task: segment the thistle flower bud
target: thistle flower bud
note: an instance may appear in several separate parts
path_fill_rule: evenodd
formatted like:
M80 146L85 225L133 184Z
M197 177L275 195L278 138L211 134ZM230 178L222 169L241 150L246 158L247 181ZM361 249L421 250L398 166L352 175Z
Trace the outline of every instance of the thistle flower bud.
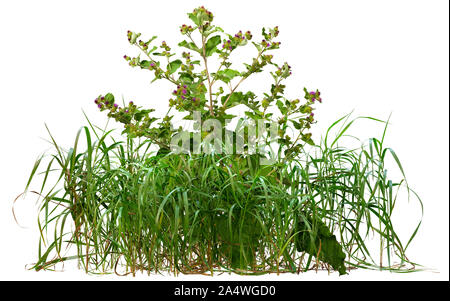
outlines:
M279 33L279 29L277 25L273 30L274 32L274 37L277 37Z

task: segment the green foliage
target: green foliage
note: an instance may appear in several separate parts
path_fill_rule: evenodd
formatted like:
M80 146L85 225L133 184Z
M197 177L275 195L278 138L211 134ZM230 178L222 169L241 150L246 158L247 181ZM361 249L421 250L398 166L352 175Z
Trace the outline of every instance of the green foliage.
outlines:
M182 65L182 61L180 60L175 60L171 62L168 65L168 73L171 74L175 73L181 66Z
M180 112L188 112L188 120L194 111L201 111L203 119L214 118L224 123L226 119L236 118L226 110L238 105L243 105L245 115L256 120L263 120L268 123L278 123L283 126L280 132L280 147L285 149L287 155L297 153L307 144L313 144L308 131L315 121L313 117L314 103L321 102L320 91L306 92L303 101L299 99L288 99L284 94L285 86L282 82L291 75L291 67L286 63L279 65L274 62L272 51L279 49L280 42L276 41L279 34L278 27L261 29L262 37L260 42L252 41L253 37L250 31L240 31L235 34L225 33L223 29L213 24L214 17L212 13L202 6L187 14L194 26L183 24L180 28L181 34L187 37L177 45L193 52L183 52L179 59L169 60L172 56L178 56L164 40L159 47L151 45L155 43L156 35L147 41L140 40L141 33L127 32L129 43L135 46L147 57L143 61L139 55L134 57L125 56L126 61L132 66L151 71L154 75L153 81L164 79L169 81L177 90L168 101L169 106ZM172 137L180 133L178 128L172 129L164 123L145 122L138 124L132 124L133 117L123 116L118 121L133 129L130 133L131 137L143 136L152 140L155 144L168 146ZM238 91L240 85L254 74L265 71L269 67L273 68L270 72L274 82L268 86L268 92L260 97L251 91ZM248 45L253 45L256 49L255 55L240 67L232 62L231 58L235 50ZM286 129L293 124L298 134L298 138L291 140L286 133ZM208 61L216 59L219 66L215 71L208 68ZM280 114L269 113L271 106L278 109ZM185 87L186 93L179 93L179 87ZM106 108L115 113L116 108ZM167 59L167 67L161 62ZM168 113L164 118L174 117ZM196 40L196 36L201 38Z
M340 275L346 274L345 260L346 256L337 240L335 235L333 235L325 224L321 221L317 219L312 220L310 217L307 221L301 220L298 222L296 230L299 234L296 238L296 244L298 252L305 252L317 258L326 263L330 264L334 270L338 271Z
M45 183L38 193L42 196L39 220L41 234L39 258L32 268L38 270L55 268L61 262L75 258L87 272L97 273L124 272L134 274L138 272L209 273L228 271L243 274L280 273L285 272L296 273L313 269L333 269L344 275L350 266L404 272L412 271L409 265L416 265L406 257L405 252L420 226L420 221L405 245L399 237L391 220L399 193L403 190L421 202L402 177L396 180L389 178L384 163L391 152L401 172L402 167L395 152L383 145L383 139L371 139L359 149L335 146L355 120L340 119L329 128L325 137L312 154L305 154L285 165L281 162L271 166L259 166L257 156L172 154L162 148L156 153L147 151L151 140L138 141L134 139L118 141L111 136L111 131L99 131L93 126L81 128L71 149L65 152L51 135L55 150L41 170L44 161L41 157L33 167L27 188L35 177L53 178L56 174L56 183ZM379 250L370 243L370 233L377 233L380 244ZM331 140L331 132L338 125L342 127ZM80 144L84 134L86 147L82 149ZM374 255L381 259L380 263L374 260Z
M221 37L218 35L211 38L206 42L205 49L205 55L206 57L210 56L214 53L218 51L218 50L216 46L219 45L221 41Z
M152 45L157 37L140 41L141 34L128 31L129 43L139 48L146 58L124 56L130 66L152 71L155 80L165 79L174 85L167 115L160 118L152 116L154 109L138 107L132 101L119 107L113 94L100 95L94 100L100 110L124 126L122 138L113 138L112 131L100 130L88 120L89 127L82 127L76 137L73 147L66 151L50 136L55 149L44 169L39 171L43 157L35 163L26 186L27 191L33 178L43 175L44 181L38 194L42 197L38 222L40 229L39 255L33 269L54 269L57 264L75 258L87 272L100 273L118 272L118 267L133 275L139 271L153 272L194 273L234 272L239 274L294 273L315 269L337 270L341 276L351 267L374 268L395 271L410 271L407 265L415 265L404 254L419 229L420 221L406 244L398 237L391 218L399 193L405 191L422 205L421 200L408 185L398 157L392 149L384 146L385 127L382 139L373 138L359 148L345 148L340 142L357 119L349 121L347 115L330 126L323 139L315 143L309 130L315 122L314 104L322 101L319 90L304 90L303 100L285 98L283 81L291 75L291 67L286 63L278 66L267 52L279 48L280 43L275 40L279 33L278 27L262 29L262 41L248 43L254 36L248 31L232 35L213 25L213 14L201 6L187 15L194 25L181 25L180 32L188 38L177 45L195 53L183 52L178 59L164 40L159 46ZM195 111L200 112L202 119L214 118L224 123L225 119L236 118L227 110L238 105L243 106L246 117L263 121L265 126L277 122L280 149L267 154L276 163L262 166L261 161L266 155L246 153L242 154L175 154L170 151L169 142L181 130L173 128L171 109L187 113L185 119L193 119ZM268 66L274 68L270 73L274 81L261 97L250 91L239 91L240 84ZM242 68L233 65L229 57L237 48L252 44L258 53ZM389 177L385 163L390 153L402 177L394 180ZM371 233L377 236L381 247L375 249L367 244ZM208 67L208 59L219 58L219 68L213 72ZM195 42L192 35L196 31L202 40ZM287 130L294 130L294 139L287 135ZM79 145L84 134L86 148ZM65 254L71 245L75 254ZM277 118L269 109L277 109ZM374 260L373 253L379 257L379 263ZM48 179L56 180L49 187ZM209 133L202 129L202 137ZM339 127L334 137L330 134ZM194 133L188 132L191 141ZM364 117L376 122L383 121Z

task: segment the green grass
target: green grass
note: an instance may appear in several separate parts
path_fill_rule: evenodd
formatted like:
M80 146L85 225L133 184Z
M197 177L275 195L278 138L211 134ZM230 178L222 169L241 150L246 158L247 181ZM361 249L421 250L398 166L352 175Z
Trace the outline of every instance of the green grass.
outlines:
M241 274L298 273L314 269L338 270L341 275L353 267L408 272L414 270L415 264L407 258L406 251L420 226L420 221L410 221L418 225L409 237L399 237L391 219L401 191L407 192L407 198L417 200L422 207L419 196L408 186L400 161L394 151L383 144L387 126L380 140L373 138L359 148L348 149L342 146L342 140L355 121L346 116L332 125L318 146L287 164L282 162L269 166L259 166L254 156L220 155L191 155L157 154L149 151L150 142L143 140L115 141L111 132L89 125L80 129L73 146L65 152L50 134L55 151L50 155L37 160L26 187L29 190L32 179L39 176L42 180L39 221L40 236L38 261L33 265L34 270L54 269L57 264L67 260L77 260L82 268L91 273L103 273L134 274L140 271L148 273L190 273L213 274L217 272L232 272ZM389 156L401 177L395 180L390 178L385 164Z

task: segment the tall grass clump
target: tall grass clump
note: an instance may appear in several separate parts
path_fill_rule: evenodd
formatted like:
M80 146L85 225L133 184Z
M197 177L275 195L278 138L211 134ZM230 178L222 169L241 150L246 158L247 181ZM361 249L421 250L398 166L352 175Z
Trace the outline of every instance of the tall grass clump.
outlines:
M36 161L25 190L29 191L32 180L38 176L43 180L39 191L32 191L41 197L38 222L40 233L38 260L33 265L34 270L55 269L58 264L73 259L88 273L103 273L134 274L138 272L179 274L229 272L242 274L293 273L324 269L345 274L350 269L360 267L404 272L414 270L415 264L405 254L420 225L419 220L409 236L400 238L392 220L398 197L421 200L408 184L401 164L395 152L386 146L384 140L388 123L374 118L366 117L352 119L347 115L333 123L317 144L311 138L310 129L315 122L314 105L323 101L318 90L310 91L304 88L304 100L285 98L282 81L291 75L291 68L286 62L279 67L267 51L278 49L278 27L262 30L263 41L252 43L258 52L242 72L231 68L230 55L237 48L246 45L253 37L249 31L230 35L212 24L213 14L201 6L188 15L194 24L180 26L180 32L188 38L178 44L196 54L201 60L195 60L191 52L183 52L181 59L172 60L171 48L164 42L159 47L151 45L156 36L146 42L139 39L140 33L128 32L128 41L145 53L146 58L124 56L131 66L152 71L156 80L166 79L176 87L169 100L169 112L161 119L151 116L153 110L138 107L132 102L119 106L111 93L98 96L94 101L101 111L107 111L109 117L123 124L125 129L117 138L113 130L100 129L88 121L77 133L74 144L68 149L61 147L50 133L54 151ZM354 123L363 118L385 126L380 138L372 138L355 146L345 148L345 140ZM260 100L252 91L238 91L239 84L268 65L276 68L271 72L274 82ZM237 129L221 128L218 132L232 139L232 152L218 151L215 146L225 144L224 140L215 138L213 147L208 139L196 143L196 137L207 139L217 128L203 125L201 120L215 119L221 125L234 118L239 119ZM257 145L270 146L266 153L252 152L251 135L247 120L257 120L262 126L256 131L261 138ZM186 131L172 126L172 108L195 123L194 131ZM228 110L236 106L245 107L245 118L237 118ZM215 54L220 58L217 70L208 69L208 59ZM191 144L181 152L179 143L173 143L175 137L185 137ZM264 131L276 124L277 140L273 148L273 136ZM158 57L167 57L166 67L162 68ZM388 173L388 167L396 169L397 174ZM294 139L288 136L289 129L295 133ZM247 123L242 133L238 128ZM238 145L241 132L243 145Z

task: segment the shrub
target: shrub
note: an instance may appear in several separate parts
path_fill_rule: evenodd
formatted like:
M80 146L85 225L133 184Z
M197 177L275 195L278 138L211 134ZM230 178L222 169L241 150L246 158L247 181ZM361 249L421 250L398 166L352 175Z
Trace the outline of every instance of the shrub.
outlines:
M320 91L304 89L302 100L285 97L283 81L291 75L291 68L287 63L277 64L271 53L279 47L277 27L262 30L262 41L255 42L250 31L226 34L220 27L213 25L213 14L201 6L188 15L193 24L180 26L180 30L185 39L177 45L188 49L178 59L166 41L154 47L156 37L143 41L140 33L127 32L128 41L139 49L146 58L123 56L129 65L151 71L155 80L165 79L174 85L167 114L161 118L152 116L154 109L138 107L132 101L120 106L110 92L95 99L96 106L125 127L119 139L114 139L112 130L100 130L88 120L78 133L73 147L65 152L50 134L55 151L52 155L37 159L25 191L36 174L45 158L49 159L43 174L43 185L38 194L42 196L39 220L40 231L39 257L33 268L37 270L54 268L57 263L76 258L87 272L116 272L119 265L134 275L137 271L185 273L211 273L225 271L246 274L298 272L322 268L345 274L350 267L377 268L399 271L411 270L415 266L404 253L420 227L420 221L406 244L398 236L391 220L398 194L403 189L421 203L420 199L408 185L399 160L394 151L383 144L388 123L374 118L363 117L386 126L381 139L373 138L357 148L345 148L340 142L356 120L347 115L334 122L316 145L309 130L315 122L314 105L322 101ZM273 82L261 97L250 91L238 91L241 83L270 66ZM235 50L246 45L253 45L257 54L239 72L229 58ZM173 109L195 123L193 130L172 127ZM399 179L393 181L388 175L385 163L388 156L392 157L401 175ZM246 117L240 118L230 113L230 108L241 107ZM238 121L235 129L226 128L227 119ZM209 60L218 58L218 68L213 73ZM65 255L69 246L76 247L76 255ZM55 173L57 178L49 189L47 181ZM375 239L380 244L374 248L369 242ZM85 147L79 145L81 139L85 140ZM378 252L379 260L374 259L374 252Z

